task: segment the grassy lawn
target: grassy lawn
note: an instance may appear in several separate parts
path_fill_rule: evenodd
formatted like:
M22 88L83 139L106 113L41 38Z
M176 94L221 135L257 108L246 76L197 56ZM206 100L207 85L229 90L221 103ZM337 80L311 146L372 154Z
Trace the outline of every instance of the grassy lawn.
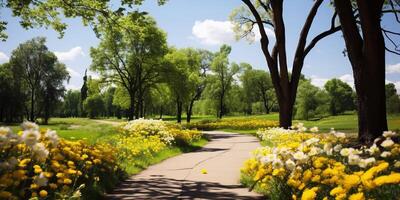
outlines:
M116 134L116 127L111 124L107 124L98 122L97 121L85 118L52 118L49 123L49 125L40 125L40 129L51 129L57 131L57 134L61 137L72 140L76 140L80 139L85 140L91 143L95 143L99 138ZM13 124L11 125L1 125L6 126L12 127L13 131L17 132L21 129L19 124Z

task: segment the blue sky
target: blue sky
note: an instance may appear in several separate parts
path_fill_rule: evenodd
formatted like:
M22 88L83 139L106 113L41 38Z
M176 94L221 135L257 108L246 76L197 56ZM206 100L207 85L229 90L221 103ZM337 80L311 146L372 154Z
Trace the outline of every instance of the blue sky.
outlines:
M251 44L245 40L236 41L228 19L232 10L242 5L240 0L170 0L163 6L158 6L154 0L148 0L139 9L150 13L156 20L161 29L167 33L169 45L180 47L194 47L217 51L222 43L226 43L232 46L232 52L229 60L236 62L246 62L252 64L254 68L267 69L265 60L258 41ZM66 87L76 89L81 87L83 73L90 65L91 61L89 50L91 46L96 46L99 42L90 28L82 25L80 19L66 19L69 25L64 38L58 39L58 33L50 29L38 29L24 30L19 26L17 18L12 17L9 10L2 9L0 13L0 18L4 19L9 22L7 32L10 36L6 42L0 42L0 63L6 62L12 51L20 43L37 36L47 36L47 45L51 51L54 51L61 61L67 65L72 78ZM340 32L320 42L311 52L306 59L303 74L312 79L314 84L321 86L330 78L340 78L353 86L352 73L348 58L343 56L344 42ZM309 0L301 1L286 1L284 15L286 22L288 58L289 64L291 64L299 33L305 19L307 12L310 8L313 1ZM332 14L332 8L327 5L322 5L317 15L309 36L309 40L318 33L329 28L330 18ZM400 56L387 53L387 81L395 83L400 93ZM400 32L400 25L395 22L394 17L384 17L383 26L388 29Z

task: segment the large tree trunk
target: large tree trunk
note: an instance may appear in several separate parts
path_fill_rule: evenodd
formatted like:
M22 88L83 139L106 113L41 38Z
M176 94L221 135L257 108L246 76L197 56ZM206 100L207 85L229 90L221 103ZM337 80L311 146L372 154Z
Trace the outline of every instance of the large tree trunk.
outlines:
M287 98L280 100L279 102L279 119L280 127L282 127L286 129L290 128L292 126L293 110L293 104L291 99Z
M357 94L358 109L359 141L362 143L370 143L388 129L387 125L385 95L385 44L380 25L381 17L381 12L384 0L376 0L366 1L358 0L357 3L359 11L362 34L361 36L355 19L353 15L353 11L350 2L347 1L335 0L335 6L342 26L342 30L344 37L349 58L352 65L355 82L355 86Z
M187 117L186 119L187 123L190 123L191 119L193 106L195 101L195 99L192 99L189 104L187 111Z

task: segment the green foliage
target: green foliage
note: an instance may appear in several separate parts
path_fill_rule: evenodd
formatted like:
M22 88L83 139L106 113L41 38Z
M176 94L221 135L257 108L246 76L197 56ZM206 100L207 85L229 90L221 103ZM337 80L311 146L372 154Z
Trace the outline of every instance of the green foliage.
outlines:
M226 95L228 94L232 87L234 81L234 77L240 70L240 66L234 63L230 64L228 57L231 51L231 47L226 45L221 46L219 53L217 52L211 64L211 71L214 73L209 76L208 93L212 99L214 99L217 103L217 115L220 119L225 113L226 115L227 109L225 99Z
M296 118L308 120L314 118L319 118L325 116L328 112L329 104L326 102L329 102L329 97L326 92L311 84L311 81L307 80L304 81L302 80L299 85L296 101Z
M63 107L63 116L70 117L76 117L80 116L80 98L81 94L80 91L76 90L68 90L66 94L65 94Z
M104 112L105 111L104 102L102 98L99 94L95 94L95 95L90 96L85 100L84 105L84 109L87 113L89 118L94 119L92 118L96 118L102 115Z
M25 89L24 93L29 95L29 99L19 99L16 101L24 101L27 105L27 110L29 113L29 120L34 121L40 115L44 120L45 124L54 110L60 98L64 93L65 89L63 83L64 81L68 81L70 77L64 64L58 62L57 57L45 46L46 39L42 37L38 37L30 40L19 45L18 48L13 51L10 60L10 64L13 72L18 72L18 76L21 76L21 79L17 79L20 83L16 84L24 87Z
M336 115L355 108L354 99L355 94L351 87L346 83L342 81L339 79L332 79L328 81L327 81L324 87L327 92L328 92L330 99L330 106L329 110L331 114L332 115Z
M400 113L400 98L398 94L394 84L392 83L390 83L385 86L386 90L386 101L387 113L392 114L396 114Z

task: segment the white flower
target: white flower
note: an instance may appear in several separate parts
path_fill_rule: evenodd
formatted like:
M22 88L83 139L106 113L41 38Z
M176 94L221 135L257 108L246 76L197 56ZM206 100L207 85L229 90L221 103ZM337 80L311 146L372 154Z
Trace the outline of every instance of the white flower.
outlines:
M313 156L321 153L322 151L323 150L317 147L312 147L309 152L308 154L309 156Z
M374 144L380 141L381 139L382 138L377 138L374 140Z
M391 152L385 151L381 153L381 157L386 158L390 156L391 156Z
M351 165L358 165L358 164L360 161L360 157L358 155L350 154L348 157L348 163Z
M400 161L396 161L394 164L394 167L399 168L400 168Z
M335 152L337 152L341 151L342 147L342 145L341 144L337 144L337 146L336 144L334 148L333 148Z
M366 150L367 151L368 151L370 155L373 155L379 153L380 151L376 144L374 143L371 147Z
M358 166L361 168L366 168L368 164L367 163L365 159L360 159L358 163Z
M302 151L297 151L297 152L293 154L293 158L299 161L299 162L303 162L307 161L308 157L309 156L305 155Z
M40 139L40 135L39 131L32 129L28 129L24 131L23 132L22 137L22 141L27 145L31 147L35 145L38 141Z
M334 133L335 137L340 138L346 138L346 137L345 133L341 132L334 132L333 135Z
M324 144L323 150L325 151L327 155L332 155L332 144L331 143L328 143Z
M288 159L285 163L287 169L291 171L293 171L294 170L296 166L295 162L290 159Z
M365 161L367 164L368 165L374 164L376 161L377 160L373 157L371 157L366 159L365 160Z
M54 145L52 146L57 146L57 145L59 141L58 135L57 135L56 131L48 129L45 134L45 137L49 139L49 141Z
M318 138L311 138L306 141L305 142L306 145L309 146L320 141L319 140Z
M277 157L275 154L269 154L267 155L263 157L262 157L260 161L265 164L267 164L271 163L278 158Z
M362 153L363 152L357 149L351 148L349 148L350 154L352 154L357 155Z
M26 121L22 123L21 126L23 130L37 130L37 131L39 130L39 126L35 123L27 121Z
M32 148L32 150L37 160L44 161L47 157L49 153L49 152L42 143L39 143L35 144Z
M341 149L340 154L342 156L349 156L350 154L350 149L346 148L342 148L344 149Z
M309 129L311 130L310 131L314 133L320 132L319 131L318 127L313 127Z
M46 186L48 182L48 179L44 176L43 172L41 173L40 174L40 175L35 177L34 182L35 183L40 187Z
M396 135L396 132L388 131L384 131L383 134L384 137L389 138L387 137L392 137Z
M278 169L283 167L283 162L279 159L275 159L274 161L273 159L272 165L273 169Z
M390 138L386 138L386 140L384 140L381 144L382 147L387 148L392 146L393 144L394 146L394 143Z

